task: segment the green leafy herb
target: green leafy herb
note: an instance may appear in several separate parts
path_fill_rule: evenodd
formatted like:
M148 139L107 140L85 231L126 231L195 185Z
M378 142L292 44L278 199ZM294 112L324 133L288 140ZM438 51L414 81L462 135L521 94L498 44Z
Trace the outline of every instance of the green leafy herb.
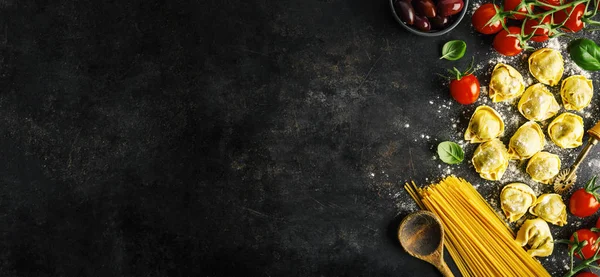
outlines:
M573 41L569 45L569 51L571 59L581 68L590 71L596 71L600 70L600 47L593 41L589 39L578 39Z
M466 44L464 41L460 40L451 40L444 44L443 48L442 49L442 57L439 58L441 59L454 60L457 60L463 57L466 51Z
M462 162L464 158L464 153L461 147L457 144L453 142L449 141L445 141L440 143L437 148L437 152L439 156L442 161L448 164L458 164Z

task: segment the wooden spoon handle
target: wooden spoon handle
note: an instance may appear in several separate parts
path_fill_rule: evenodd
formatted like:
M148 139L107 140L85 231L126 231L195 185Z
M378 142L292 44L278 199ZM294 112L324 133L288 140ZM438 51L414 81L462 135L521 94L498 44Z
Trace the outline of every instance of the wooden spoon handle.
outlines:
M441 262L436 265L436 266L440 272L441 272L444 277L454 277L453 273L452 272L447 265L445 261L442 260Z
M588 134L597 140L600 140L600 120L597 124L590 129L588 130Z

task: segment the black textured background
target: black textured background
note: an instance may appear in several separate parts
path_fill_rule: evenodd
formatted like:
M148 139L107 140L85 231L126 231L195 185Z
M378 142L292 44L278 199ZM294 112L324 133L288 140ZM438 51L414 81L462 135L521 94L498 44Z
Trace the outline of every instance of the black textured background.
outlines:
M0 0L0 276L439 276L435 268L404 253L395 238L395 228L402 217L417 208L400 186L407 180L429 183L445 175L446 166L432 159L437 142L459 136L475 106L439 106L452 103L442 79L435 75L447 67L467 65L468 58L454 63L438 60L442 43L451 39L464 39L468 45L467 57L476 56L481 62L491 50L489 37L473 34L468 17L452 33L436 38L417 37L401 29L393 19L386 1L332 0L283 1L158 1L60 1ZM473 169L462 165L452 172L480 182ZM561 262L544 261L545 266L564 272ZM458 122L457 130L448 127Z

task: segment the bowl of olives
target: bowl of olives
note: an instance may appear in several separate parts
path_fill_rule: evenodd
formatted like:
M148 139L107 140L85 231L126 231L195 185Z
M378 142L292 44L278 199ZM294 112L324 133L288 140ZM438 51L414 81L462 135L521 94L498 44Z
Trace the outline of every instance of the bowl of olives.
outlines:
M422 36L437 36L445 34L450 31L458 25L466 13L468 2L470 0L390 0L390 4L392 11L394 17L398 23L410 32Z

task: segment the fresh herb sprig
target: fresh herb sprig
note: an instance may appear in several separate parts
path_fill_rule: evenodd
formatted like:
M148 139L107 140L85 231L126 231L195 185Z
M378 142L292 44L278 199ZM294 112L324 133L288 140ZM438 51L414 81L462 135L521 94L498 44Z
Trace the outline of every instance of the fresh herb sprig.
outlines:
M448 164L457 164L461 163L464 159L464 153L461 147L456 143L449 141L444 141L438 145L437 150L439 156L442 161Z
M454 60L457 60L463 57L466 51L467 46L465 42L461 40L452 40L445 43L442 49L442 57L441 55L440 59Z
M594 41L589 39L582 38L570 42L568 47L570 56L573 61L580 67L586 70L591 71L596 71L600 70L600 47Z

